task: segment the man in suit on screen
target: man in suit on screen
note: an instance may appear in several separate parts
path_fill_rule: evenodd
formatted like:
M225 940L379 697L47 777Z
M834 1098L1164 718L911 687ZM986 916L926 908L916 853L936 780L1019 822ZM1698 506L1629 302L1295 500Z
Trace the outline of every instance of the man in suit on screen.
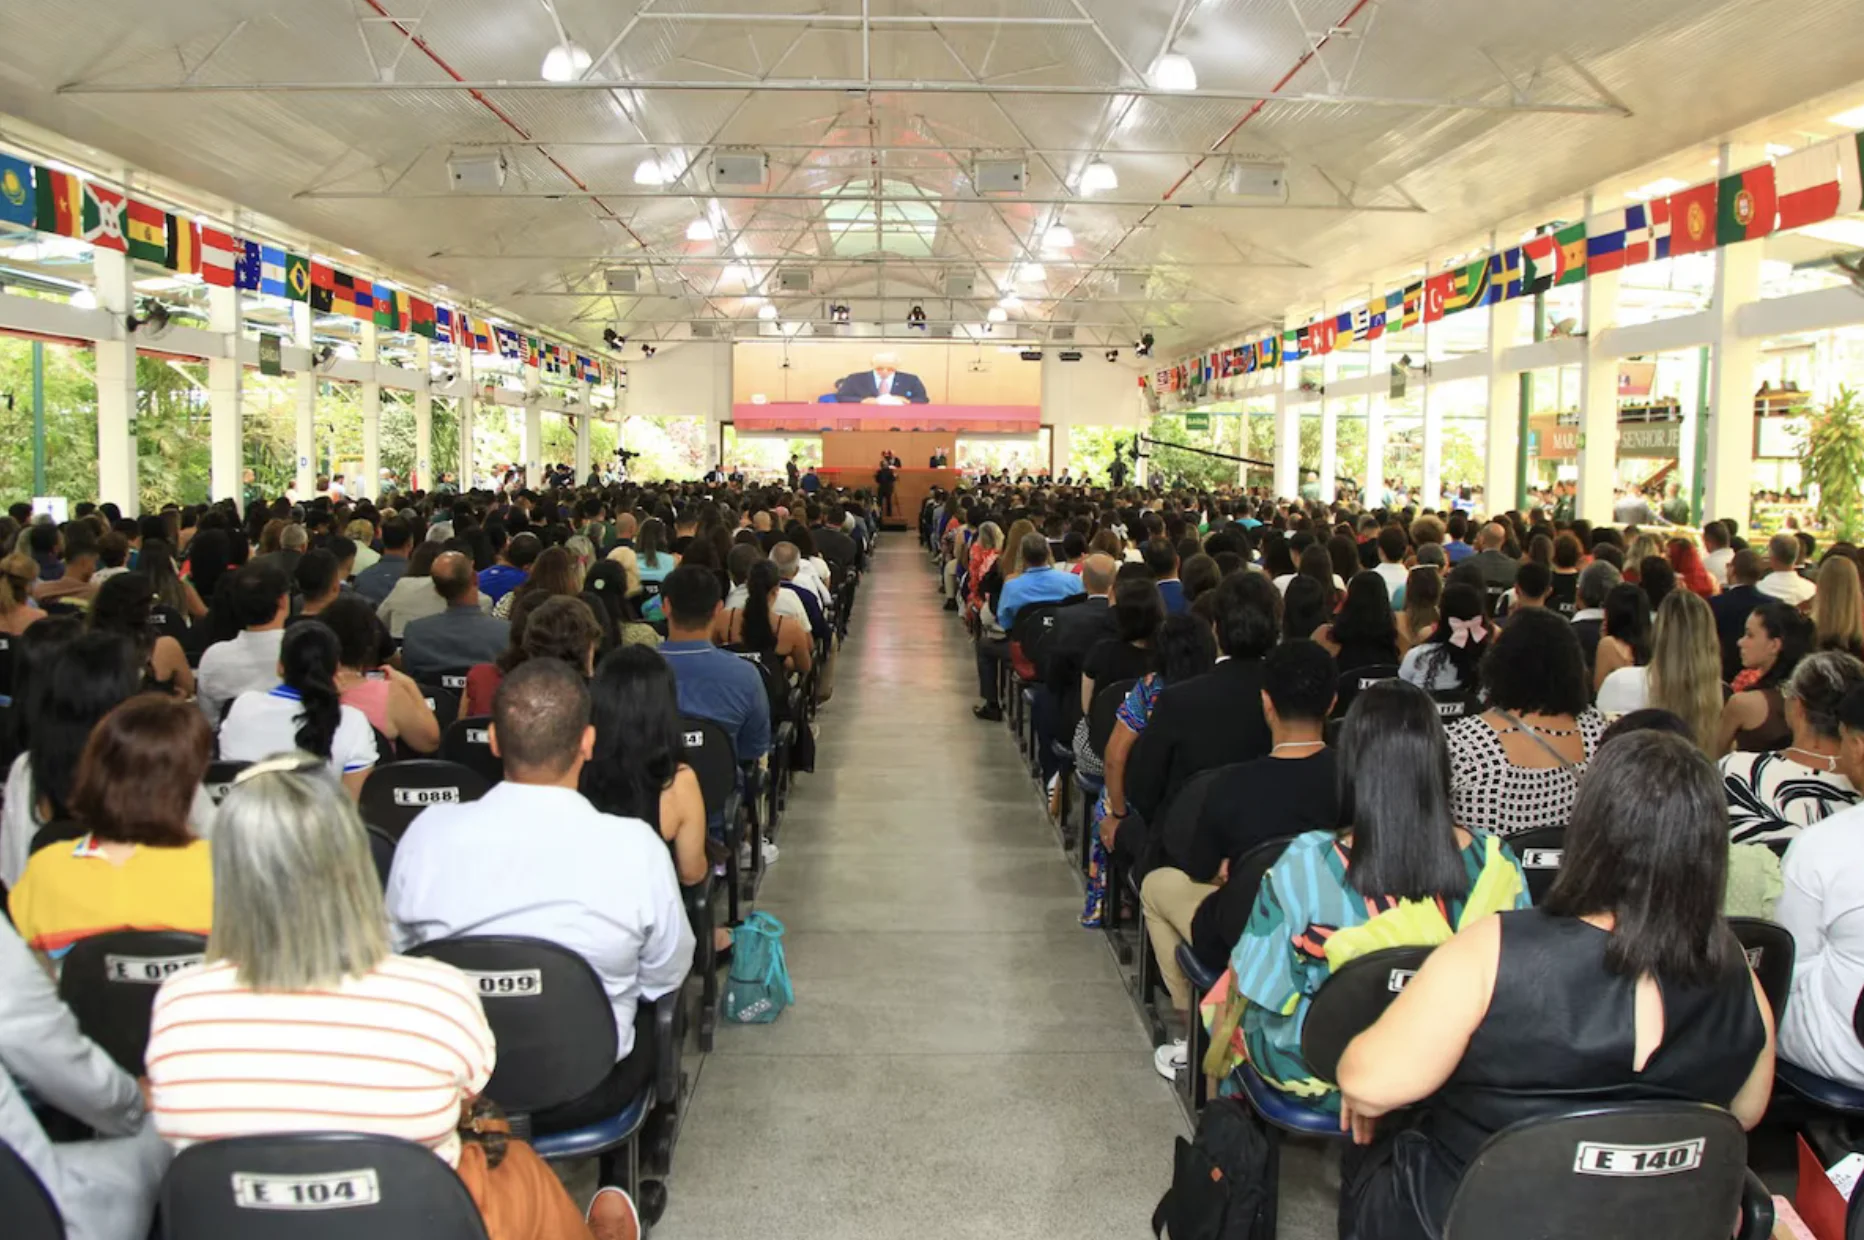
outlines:
M897 370L897 357L888 351L874 354L872 368L869 372L858 372L844 377L837 385L835 396L837 403L912 404L930 403L924 384L918 376Z

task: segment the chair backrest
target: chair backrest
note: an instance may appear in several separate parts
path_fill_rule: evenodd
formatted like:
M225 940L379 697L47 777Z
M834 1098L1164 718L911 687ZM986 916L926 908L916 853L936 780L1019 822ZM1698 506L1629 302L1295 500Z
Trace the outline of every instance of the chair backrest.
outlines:
M1427 946L1388 948L1366 954L1340 967L1324 982L1313 998L1302 1030L1302 1057L1317 1078L1330 1081L1336 1079L1339 1061L1352 1039L1372 1025L1409 982L1432 950Z
M1134 679L1127 679L1097 688L1090 706L1089 721L1089 744L1093 753L1104 757L1106 747L1117 721L1117 711L1138 681Z
M213 804L217 806L224 799L236 776L251 763L241 761L214 761L208 766L202 785Z
M176 1156L161 1185L160 1206L163 1240L219 1240L234 1236L263 1236L270 1240L409 1240L487 1240L478 1206L454 1172L424 1146L385 1136L329 1132L239 1137L193 1145Z
M1732 917L1727 919L1729 927L1740 942L1749 964L1768 999L1777 1025L1783 1014L1792 980L1796 956L1796 945L1791 933L1783 926L1761 918Z
M486 793L491 785L479 771L455 761L436 759L418 759L377 766L366 778L358 805L364 821L387 834L391 841L398 840L419 813L430 805L475 801Z
M463 694L466 688L466 683L470 668L458 668L437 672L432 678L443 688L455 694Z
M6 1219L6 1233L10 1240L64 1240L66 1233L62 1217L53 1198L34 1172L10 1146L0 1141L0 1216Z
M434 713L439 726L443 733L457 719L461 700L458 692L436 683L424 683L417 686L427 705Z
M91 936L76 942L63 959L58 986L60 997L73 1012L82 1030L132 1076L144 1076L143 1054L148 1040L152 1006L158 987L169 976L202 963L207 942L202 936L175 931L125 930Z
M615 1067L617 1042L613 1009L599 977L585 960L565 947L538 939L502 936L439 939L414 948L409 954L439 959L460 969L475 983L498 1047L497 1065L484 1093L510 1113L527 1114L579 1097L595 1088Z
M488 786L503 780L502 761L492 752L490 741L491 715L458 717L444 732L439 757L444 760L467 768L477 773Z
M1746 1139L1738 1122L1727 1112L1704 1103L1642 1102L1589 1108L1522 1121L1489 1138L1465 1170L1454 1195L1443 1230L1444 1240L1480 1240L1503 1235L1584 1236L1591 1240L1696 1240L1729 1235L1737 1217L1746 1177Z
M682 718L681 727L685 761L693 770L700 786L709 821L717 820L738 784L738 766L733 741L724 727L715 721L689 715Z
M1167 855L1180 863L1190 855L1194 839L1212 788L1224 767L1214 767L1196 773L1176 790L1159 812L1151 834L1161 842Z
M1333 712L1334 717L1342 719L1360 691L1382 681L1394 679L1398 676L1398 666L1393 664L1363 666L1340 674L1336 683L1336 701Z
M1563 861L1565 826L1550 826L1516 833L1505 841L1521 865L1534 903L1539 905L1551 889Z
M1446 724L1480 712L1481 702L1478 694L1461 690L1438 690L1430 694L1436 705L1440 720Z
M1279 859L1294 836L1281 836L1260 843L1231 865L1225 885L1241 884L1240 889L1253 893L1259 888L1263 878Z
M373 863L384 891L386 889L398 840L374 825L365 825Z
M1054 627L1058 614L1064 604L1060 601L1026 605L1019 609L1017 616L1008 633L1013 660L1020 656L1022 663L1033 670L1038 646Z

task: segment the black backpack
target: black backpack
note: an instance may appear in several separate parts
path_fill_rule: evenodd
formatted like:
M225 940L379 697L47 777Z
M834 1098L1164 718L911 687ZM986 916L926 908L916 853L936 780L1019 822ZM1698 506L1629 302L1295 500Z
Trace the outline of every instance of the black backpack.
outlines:
M1177 1138L1172 1185L1159 1202L1151 1220L1155 1238L1163 1229L1172 1240L1266 1240L1272 1225L1274 1184L1270 1183L1271 1154L1266 1134L1246 1104L1237 1098L1221 1097L1210 1100L1201 1112L1194 1141Z

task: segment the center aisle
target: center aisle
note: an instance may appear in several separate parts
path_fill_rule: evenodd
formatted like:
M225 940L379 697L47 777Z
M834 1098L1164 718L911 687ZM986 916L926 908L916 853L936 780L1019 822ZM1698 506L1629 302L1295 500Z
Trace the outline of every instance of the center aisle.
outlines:
M887 534L862 589L831 702L821 709L817 772L799 777L758 906L781 918L798 1002L772 1026L719 1028L715 1051L699 1067L656 1240L942 1240L958 1237L1145 1237L1151 1210L1169 1179L1173 1138L1186 1130L1169 1086L1152 1069L1150 1047L1101 937L1078 928L1082 896L1009 733L975 719L972 649L909 534Z

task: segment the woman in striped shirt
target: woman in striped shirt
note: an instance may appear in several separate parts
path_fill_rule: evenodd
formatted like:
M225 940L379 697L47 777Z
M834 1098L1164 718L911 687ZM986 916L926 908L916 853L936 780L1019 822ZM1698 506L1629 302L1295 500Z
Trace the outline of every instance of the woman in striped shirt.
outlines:
M513 1140L496 1169L489 1168L481 1145L463 1145L457 1133L464 1109L487 1084L495 1062L494 1041L474 987L461 972L440 962L391 955L381 894L361 820L322 760L299 754L268 759L245 770L219 809L214 847L215 919L204 966L166 981L156 999L146 1057L157 1131L175 1147L244 1135L338 1130L390 1136L424 1144L456 1170L482 1211L492 1240L634 1240L639 1232L632 1204L618 1189L599 1193L586 1223L553 1174L528 1146Z

